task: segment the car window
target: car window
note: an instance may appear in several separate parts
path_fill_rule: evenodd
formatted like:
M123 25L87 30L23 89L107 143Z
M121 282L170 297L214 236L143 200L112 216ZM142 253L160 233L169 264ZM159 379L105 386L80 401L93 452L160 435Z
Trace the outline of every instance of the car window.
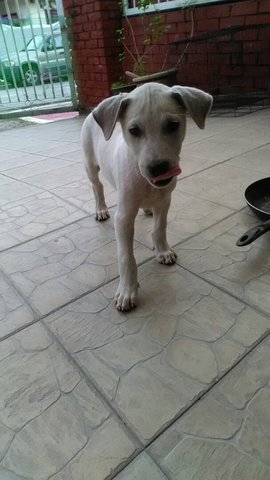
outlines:
M63 48L62 37L60 34L59 35L55 35L54 38L55 44L55 48Z
M55 49L54 48L53 38L51 37L50 37L46 40L45 45L45 49L48 51Z
M39 48L43 41L43 37L40 35L35 35L34 38L33 38L29 41L27 45L27 49L28 51L33 50L35 50Z

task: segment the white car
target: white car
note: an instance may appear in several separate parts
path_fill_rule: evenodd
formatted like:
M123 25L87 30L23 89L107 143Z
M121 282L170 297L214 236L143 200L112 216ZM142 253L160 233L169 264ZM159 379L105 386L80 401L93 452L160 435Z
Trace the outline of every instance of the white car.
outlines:
M0 78L4 80L8 83L27 86L40 84L41 80L58 79L67 76L67 68L65 54L62 41L62 37L60 31L54 31L53 34L41 35L35 35L30 41L25 49L17 53L15 52L6 57L1 59L0 64Z

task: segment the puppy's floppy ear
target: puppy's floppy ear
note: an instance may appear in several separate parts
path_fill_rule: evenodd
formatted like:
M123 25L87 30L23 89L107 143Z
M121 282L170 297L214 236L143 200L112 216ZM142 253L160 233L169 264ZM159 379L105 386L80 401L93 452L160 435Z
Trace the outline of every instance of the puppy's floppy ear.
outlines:
M171 89L173 95L176 99L179 102L183 105L199 128L203 129L205 126L205 120L212 106L213 101L213 97L205 92L201 90L191 87L173 86Z
M127 106L129 101L126 94L120 94L115 96L108 98L103 101L94 109L92 113L95 120L101 128L103 132L105 139L109 140L113 132L116 123L120 115L124 110Z

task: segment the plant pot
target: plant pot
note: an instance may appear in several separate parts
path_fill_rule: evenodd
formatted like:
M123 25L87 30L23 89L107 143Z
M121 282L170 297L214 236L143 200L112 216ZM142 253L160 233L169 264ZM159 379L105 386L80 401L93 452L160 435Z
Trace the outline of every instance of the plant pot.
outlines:
M132 82L136 84L137 85L144 84L142 83L154 82L161 83L168 86L172 86L176 84L177 84L177 74L178 70L176 69L171 69L169 70L163 71L148 75L145 75L140 77L136 77L132 79Z
M111 87L112 96L113 95L117 95L121 93L128 93L135 89L136 87L136 85L132 84L124 84L115 87Z

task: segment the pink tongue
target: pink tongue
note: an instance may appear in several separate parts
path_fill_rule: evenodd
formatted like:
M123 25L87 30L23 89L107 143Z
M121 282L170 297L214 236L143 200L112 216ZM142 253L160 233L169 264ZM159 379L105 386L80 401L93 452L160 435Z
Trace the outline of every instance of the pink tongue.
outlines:
M169 171L163 174L156 177L152 178L152 181L155 183L161 180L164 180L169 178L173 176L176 176L181 174L181 170L179 166L175 166L177 167L174 167Z

